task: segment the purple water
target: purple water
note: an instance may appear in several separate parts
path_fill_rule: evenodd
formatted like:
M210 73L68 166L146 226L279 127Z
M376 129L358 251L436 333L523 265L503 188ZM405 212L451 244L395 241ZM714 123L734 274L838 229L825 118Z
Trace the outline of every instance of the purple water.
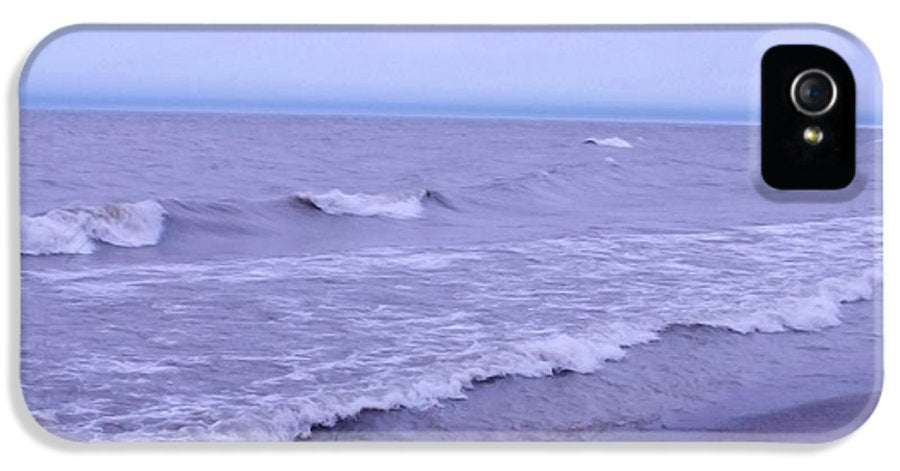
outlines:
M770 340L811 334L823 365L871 346L880 280L881 238L879 168L880 130L859 129L858 180L850 197L823 202L781 201L753 186L757 128L753 126L471 119L285 116L256 114L26 111L22 115L22 383L28 405L41 424L55 433L78 440L294 439L369 409L435 411L470 394L473 383L497 377L542 378L568 371L602 379L605 366L627 359L631 348L667 339L659 334L681 326L701 326ZM631 410L637 423L658 424L659 410L675 410L662 396L641 405L604 402L597 420L619 421L614 411ZM715 402L703 385L746 366L741 355L723 355L714 368L696 372L693 400ZM845 368L815 372L833 395L871 394L874 380L852 383ZM846 323L847 303L868 320L852 339L828 333ZM575 422L584 410L554 410L553 429ZM467 431L466 421L454 420L451 430ZM753 378L737 376L737 390ZM856 369L873 368L870 357Z

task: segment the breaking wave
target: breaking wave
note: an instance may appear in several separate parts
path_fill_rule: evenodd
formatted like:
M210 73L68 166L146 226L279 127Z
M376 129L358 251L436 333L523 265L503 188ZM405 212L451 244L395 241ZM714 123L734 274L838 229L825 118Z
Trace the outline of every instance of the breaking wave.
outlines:
M739 333L750 333L754 332L771 333L790 331L815 331L841 324L841 304L871 300L875 293L876 288L881 282L881 271L873 268L864 271L860 276L848 279L834 278L827 278L817 283L810 296L791 298L764 309L760 309L743 319L733 319L723 323L716 321L702 323L707 326L724 328Z
M138 247L156 245L163 234L166 211L157 201L146 200L136 203L121 203L95 207L68 209L56 209L38 216L23 216L21 220L21 253L32 255L65 254L89 254L94 252L98 242L121 247Z
M380 216L397 219L412 219L422 217L425 210L423 202L428 199L433 199L444 203L444 199L437 193L431 190L422 190L414 193L398 194L373 194L357 193L347 194L335 188L325 193L317 194L305 192L298 192L295 197L302 203L331 215L348 215L368 217L375 216Z
M146 247L161 243L166 226L175 231L187 229L234 233L252 233L273 220L288 220L284 200L192 202L171 198L158 201L148 200L135 203L117 203L94 207L63 208L32 216L23 215L21 219L21 253L28 255L93 254L100 243L121 247ZM433 190L396 194L348 194L336 189L322 194L298 193L291 197L293 201L326 214L401 219L416 219L424 216L426 200L445 208L456 209L445 197Z

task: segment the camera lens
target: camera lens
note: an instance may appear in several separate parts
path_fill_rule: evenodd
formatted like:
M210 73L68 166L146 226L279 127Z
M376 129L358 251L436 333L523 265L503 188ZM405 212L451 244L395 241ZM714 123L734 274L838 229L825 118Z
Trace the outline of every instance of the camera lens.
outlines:
M818 116L826 113L835 105L837 94L835 82L829 74L819 69L809 69L797 75L792 84L791 91L791 96L794 106L802 113L809 116Z

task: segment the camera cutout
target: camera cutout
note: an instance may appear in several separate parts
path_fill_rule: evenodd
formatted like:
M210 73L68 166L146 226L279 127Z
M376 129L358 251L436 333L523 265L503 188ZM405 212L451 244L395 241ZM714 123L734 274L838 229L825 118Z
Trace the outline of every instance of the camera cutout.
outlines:
M762 177L767 184L780 190L834 190L843 188L851 183L855 175L855 85L850 68L842 58L831 50L814 45L780 45L767 50L762 60L761 146L762 154Z

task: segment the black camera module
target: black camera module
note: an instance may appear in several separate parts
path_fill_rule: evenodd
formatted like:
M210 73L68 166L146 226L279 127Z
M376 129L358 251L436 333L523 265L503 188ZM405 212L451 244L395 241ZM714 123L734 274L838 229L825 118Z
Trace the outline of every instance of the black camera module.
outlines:
M808 116L820 116L831 110L837 100L837 91L835 81L827 72L817 69L808 69L797 75L791 86L791 98L796 110Z
M832 50L817 45L780 45L771 48L763 55L761 66L761 171L763 180L771 187L781 190L837 190L847 187L855 178L856 91L852 71L845 61Z

